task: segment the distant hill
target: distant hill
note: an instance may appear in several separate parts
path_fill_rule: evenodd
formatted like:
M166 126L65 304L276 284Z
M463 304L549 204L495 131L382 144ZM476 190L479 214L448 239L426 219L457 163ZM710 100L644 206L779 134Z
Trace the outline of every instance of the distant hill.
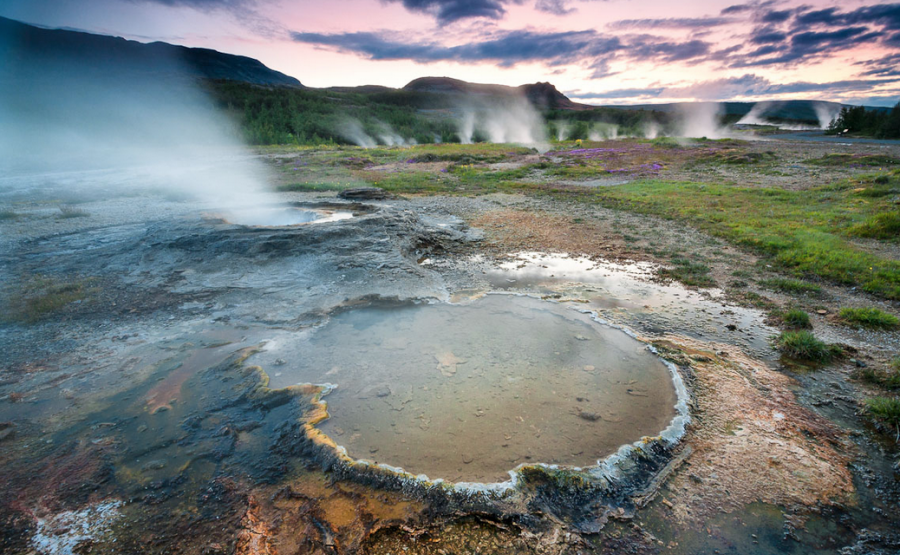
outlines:
M147 44L115 37L68 30L46 29L0 17L0 74L38 71L47 68L59 69L71 61L77 61L79 71L95 75L103 75L107 73L152 75L238 81L259 85L303 86L297 79L271 69L253 58L222 53L214 50L179 46L161 42Z
M575 103L561 93L551 83L541 83L529 84L513 87L501 85L472 83L446 77L422 77L414 80L404 86L402 90L416 92L440 93L462 95L505 96L524 96L535 106L543 110L582 110L594 108L592 106Z

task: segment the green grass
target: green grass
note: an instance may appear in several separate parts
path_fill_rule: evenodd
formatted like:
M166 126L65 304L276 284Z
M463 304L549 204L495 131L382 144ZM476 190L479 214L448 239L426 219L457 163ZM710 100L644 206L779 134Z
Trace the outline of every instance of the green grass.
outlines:
M806 163L814 165L830 167L861 166L892 166L900 164L900 159L894 157L882 155L854 155L842 153L835 153L826 155L820 158L807 160Z
M886 240L896 240L900 239L900 210L893 212L878 214L872 217L868 218L863 222L852 227L849 231L850 234L859 237Z
M329 183L290 183L288 184L283 184L276 187L276 190L282 192L308 192L331 191L339 191L353 187L353 184Z
M685 285L704 288L713 287L717 284L709 275L711 269L707 265L680 257L675 257L669 260L673 268L664 268L659 271L660 276L678 281Z
M788 310L783 316L782 319L786 327L792 329L809 329L812 327L810 322L809 315L804 311L796 308Z
M8 297L8 307L3 316L4 320L14 322L34 323L50 316L73 302L86 300L97 290L91 287L93 279L62 279L41 275L37 275L25 280Z
M890 390L896 390L900 389L900 358L893 360L890 368L886 370L878 370L870 367L860 368L854 374L855 378L868 383Z
M899 440L900 438L900 399L885 397L875 397L866 399L864 409L869 416L897 430Z
M884 312L876 308L842 308L839 313L839 317L846 323L874 329L892 329L900 326L900 319L890 314Z
M845 239L850 229L876 215L896 210L889 197L862 198L869 192L892 186L875 184L876 175L804 191L738 187L729 185L651 180L635 182L611 188L601 188L580 194L609 207L677 219L765 255L768 263L800 276L814 276L847 285L859 285L867 292L889 299L900 299L900 262L880 257L863 250Z
M839 357L843 353L839 346L829 345L818 339L810 331L787 331L780 334L776 339L776 344L783 354L791 358L817 362L827 362Z
M781 292L794 294L817 293L821 292L821 286L801 280L788 278L772 278L774 279L763 280L759 282L762 286L772 290L782 291Z

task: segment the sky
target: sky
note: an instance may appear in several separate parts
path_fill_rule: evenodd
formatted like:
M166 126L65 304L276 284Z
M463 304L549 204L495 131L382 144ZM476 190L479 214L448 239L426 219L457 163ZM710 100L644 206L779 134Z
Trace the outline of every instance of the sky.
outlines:
M861 0L727 0L89 0L0 0L0 16L40 25L114 35L143 42L160 41L250 56L313 87L376 85L399 87L420 76L446 76L473 82L512 85L549 81L574 101L592 104L625 104L694 101L817 99L856 104L890 106L900 101L900 4Z

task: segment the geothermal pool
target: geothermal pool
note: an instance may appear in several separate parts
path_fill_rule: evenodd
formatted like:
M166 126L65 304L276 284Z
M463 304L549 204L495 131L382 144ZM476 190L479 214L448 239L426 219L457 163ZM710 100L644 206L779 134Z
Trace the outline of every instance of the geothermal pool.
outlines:
M353 218L353 213L347 210L286 206L250 206L238 209L231 209L224 215L224 219L230 223L247 226L272 227L292 226L313 223L324 223Z
M349 309L333 316L325 325L298 334L294 340L271 344L252 360L270 373L272 388L302 383L335 384L337 388L326 397L330 417L318 426L354 458L396 466L412 473L453 482L497 482L509 479L509 471L522 464L543 463L583 467L644 436L657 436L675 416L676 393L669 370L645 345L617 329L593 321L591 317L565 305L522 296L495 294L464 304L410 304Z

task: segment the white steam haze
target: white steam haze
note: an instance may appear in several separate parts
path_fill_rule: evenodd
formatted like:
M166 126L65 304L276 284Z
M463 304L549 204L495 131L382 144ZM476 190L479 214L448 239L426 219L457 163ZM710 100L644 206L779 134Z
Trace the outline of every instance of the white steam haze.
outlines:
M358 146L365 148L373 148L379 145L390 146L409 146L416 145L417 141L413 138L404 138L398 133L387 123L375 120L374 125L376 132L374 137L368 134L359 120L351 117L347 117L338 124L337 133L346 140ZM439 137L435 142L440 142Z
M728 138L730 136L726 127L721 124L721 117L723 113L723 107L720 103L708 102L701 102L682 105L679 109L679 136L687 138L699 138L704 137L712 139Z
M264 168L242 144L234 125L214 105L196 82L188 77L177 60L165 60L172 72L148 73L137 67L114 63L85 63L77 57L32 53L16 56L17 46L0 38L0 193L25 194L56 191L87 197L127 195L161 192L195 200L204 209L226 213L276 202L267 190Z
M819 125L820 129L827 129L835 118L839 115L841 107L837 105L830 105L819 102L820 103L815 103L813 107L819 121Z
M361 123L357 119L351 118L347 118L341 122L338 126L337 132L345 139L363 148L371 148L377 146L375 139L368 135L364 130Z
M482 134L490 143L511 143L534 146L541 150L549 150L544 119L531 103L525 97L516 97L500 102L493 102L470 100L464 103L461 116L458 122L460 143L471 144L477 134Z
M772 126L787 130L813 130L819 128L806 125L798 124L788 124L781 122L774 122L766 118L766 114L770 113L779 108L784 103L775 101L773 102L759 102L753 105L750 111L737 122L737 124L752 125L761 125ZM816 105L817 112L819 105Z

